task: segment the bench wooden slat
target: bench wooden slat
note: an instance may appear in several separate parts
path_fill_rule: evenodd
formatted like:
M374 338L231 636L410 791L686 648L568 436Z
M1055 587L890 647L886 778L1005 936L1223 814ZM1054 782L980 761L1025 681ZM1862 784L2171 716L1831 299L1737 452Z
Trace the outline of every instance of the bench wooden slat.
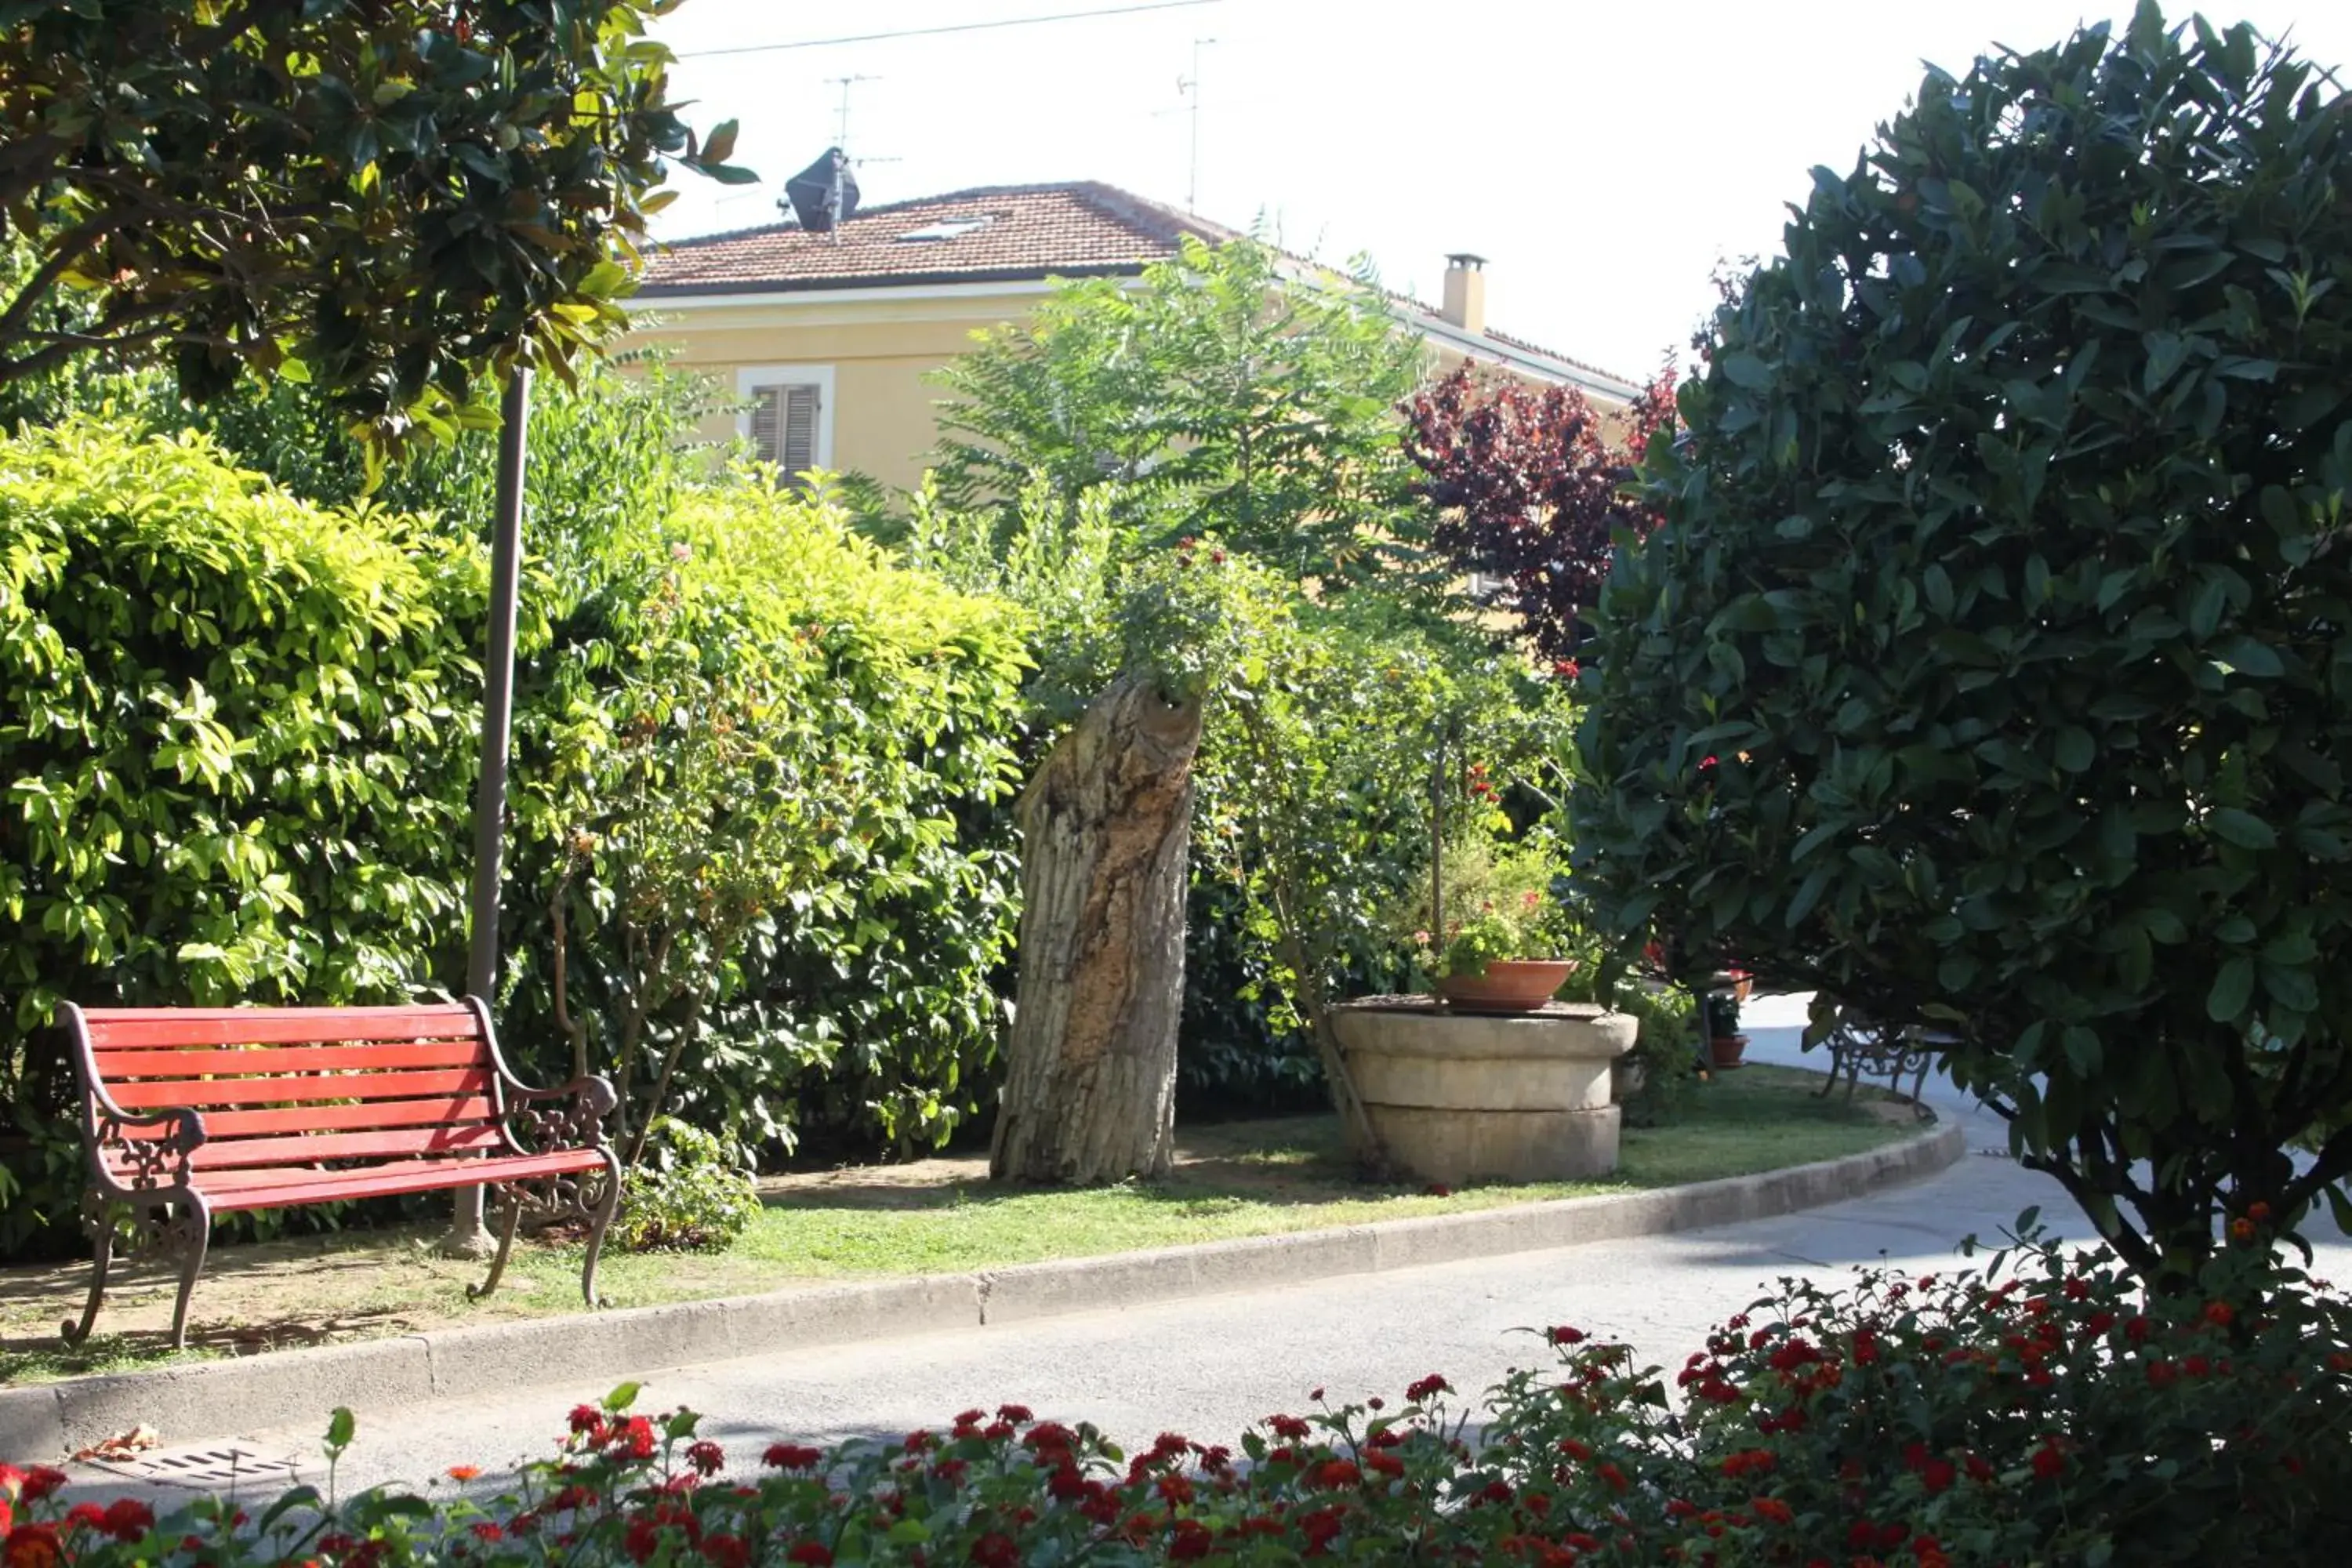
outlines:
M602 1167L603 1158L593 1150L572 1150L541 1155L499 1159L465 1158L405 1162L346 1172L268 1173L286 1177L284 1184L226 1184L215 1192L208 1183L199 1184L215 1213L291 1206L527 1179Z
M203 1116L208 1139L312 1131L356 1131L394 1127L465 1123L488 1120L498 1115L494 1100L485 1095L463 1095L411 1100L369 1101L253 1110L205 1110ZM156 1140L169 1137L169 1127L124 1128L123 1134L128 1141Z
M487 1068L454 1069L128 1083L108 1086L110 1096L126 1110L217 1106L255 1106L286 1102L349 1100L389 1100L445 1093L471 1093L489 1089L494 1076Z
M147 1047L387 1041L481 1037L480 1023L468 1009L450 1005L340 1009L126 1009L85 1011L92 1046L100 1051Z
M458 1040L274 1047L105 1050L94 1053L101 1077L110 1083L140 1079L194 1079L211 1075L349 1070L377 1070L488 1064L488 1052L482 1040Z
M389 1131L296 1134L280 1137L208 1140L193 1152L190 1164L196 1172L217 1168L302 1165L329 1161L485 1152L507 1152L498 1126L478 1123L461 1127L436 1125Z

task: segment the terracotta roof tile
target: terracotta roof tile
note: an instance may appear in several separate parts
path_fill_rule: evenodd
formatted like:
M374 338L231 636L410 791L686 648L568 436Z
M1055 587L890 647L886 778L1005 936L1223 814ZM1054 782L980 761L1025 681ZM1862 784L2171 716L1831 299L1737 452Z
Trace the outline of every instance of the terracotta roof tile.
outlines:
M654 296L713 291L784 291L923 281L982 280L1132 271L1177 251L1184 234L1221 242L1234 232L1097 183L1084 183L982 188L862 209L832 234L811 233L790 222L679 241L653 256L641 293ZM939 237L909 238L929 231Z
M654 298L707 293L814 291L831 289L1131 273L1177 252L1186 234L1219 243L1237 237L1236 231L1098 182L983 187L864 208L832 234L811 233L791 221L680 240L653 254L639 296ZM1609 381L1640 384L1552 351L1491 330L1482 335L1493 345L1552 360ZM1395 305L1433 323L1443 320L1436 308L1391 290Z

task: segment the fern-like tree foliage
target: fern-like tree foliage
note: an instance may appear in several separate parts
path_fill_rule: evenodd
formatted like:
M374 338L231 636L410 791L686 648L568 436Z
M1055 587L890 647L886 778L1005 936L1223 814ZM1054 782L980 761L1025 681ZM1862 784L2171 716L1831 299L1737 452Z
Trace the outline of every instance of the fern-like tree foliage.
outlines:
M1215 247L1188 238L1180 255L1149 268L1139 284L1106 278L1061 283L1027 320L992 329L939 375L948 392L937 470L942 494L958 508L999 507L1010 531L1031 477L1043 476L1065 500L1115 484L1119 518L1146 550L1187 534L1211 535L1290 575L1335 589L1422 567L1425 521L1412 497L1394 409L1419 382L1424 350L1369 285L1328 279L1247 238Z

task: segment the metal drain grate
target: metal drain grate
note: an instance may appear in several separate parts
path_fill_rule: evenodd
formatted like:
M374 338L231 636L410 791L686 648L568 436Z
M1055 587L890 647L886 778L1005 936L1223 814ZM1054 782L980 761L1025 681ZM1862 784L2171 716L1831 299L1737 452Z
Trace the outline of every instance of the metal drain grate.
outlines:
M273 1455L230 1444L154 1452L123 1460L100 1462L97 1467L140 1482L164 1484L207 1491L250 1485L289 1486L298 1479L299 1461L290 1457Z

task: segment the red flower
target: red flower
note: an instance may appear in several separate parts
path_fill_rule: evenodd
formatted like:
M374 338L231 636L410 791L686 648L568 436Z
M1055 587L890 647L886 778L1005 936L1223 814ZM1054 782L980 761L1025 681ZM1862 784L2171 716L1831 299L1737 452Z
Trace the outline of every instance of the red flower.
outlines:
M1313 1470L1313 1484L1328 1489L1336 1489L1358 1485L1361 1480L1360 1469L1353 1462L1340 1458L1331 1458L1323 1462Z
M101 1522L106 1532L125 1542L134 1542L142 1539L152 1531L155 1521L152 1508L145 1502L131 1498L121 1498L107 1506Z
M1550 1328L1548 1331L1547 1336L1550 1343L1556 1346L1571 1345L1581 1342L1588 1337L1585 1332L1573 1327L1562 1325Z
M808 1469L817 1465L824 1456L818 1448L780 1442L769 1447L762 1457L767 1467L788 1470Z
M1210 1530L1199 1521L1188 1518L1176 1521L1172 1526L1168 1555L1171 1561L1193 1561L1207 1557L1213 1550L1213 1537Z
M1442 1393L1451 1392L1451 1386L1442 1375L1433 1373L1409 1384L1407 1391L1408 1398L1416 1403L1424 1402Z
M1622 1469L1612 1462L1604 1462L1597 1467L1594 1473L1615 1491L1622 1493L1627 1490L1630 1483Z
M707 1536L701 1544L701 1553L716 1568L749 1568L751 1554L748 1546L740 1537L724 1533Z
M24 1473L21 1484L21 1500L27 1503L40 1501L54 1494L66 1484L68 1478L63 1471L47 1466L35 1466Z
M786 1553L785 1561L789 1563L801 1565L804 1568L830 1568L835 1560L831 1550L820 1542L813 1541L803 1541L793 1546Z
M697 1441L689 1446L685 1456L688 1464L698 1474L706 1477L717 1473L725 1464L724 1451L719 1443L705 1439Z
M1779 1499L1766 1496L1758 1496L1750 1500L1749 1509L1759 1518L1776 1525L1787 1525L1793 1521L1793 1511L1788 1503Z
M633 1561L641 1564L649 1561L658 1548L660 1528L650 1516L640 1515L631 1519L625 1529L623 1544L625 1554Z
M5 1568L57 1568L61 1559L61 1549L57 1532L47 1525L27 1524L12 1531L0 1549L0 1563L5 1563ZM26 1495L31 1495L29 1485Z
M2041 1479L2054 1479L2063 1472L2065 1466L2064 1455L2053 1438L2048 1438L2034 1453L2032 1463L2034 1475Z
M2226 1328L2232 1322L2235 1315L2234 1310L2227 1301L2214 1300L2205 1306L2202 1315L2207 1322L2216 1327Z
M1028 1406L1016 1404L1003 1404L997 1406L997 1415L1003 1420L1017 1424L1034 1420L1034 1414Z
M102 1510L95 1503L82 1502L72 1506L66 1514L63 1528L68 1532L79 1528L100 1530L104 1529L105 1517Z
M446 1473L452 1479L461 1483L469 1482L478 1478L480 1473L478 1467L468 1465L451 1466Z
M609 1443L624 1458L643 1460L652 1458L656 1447L655 1434L650 1420L644 1416L632 1416L614 1426L609 1433Z

